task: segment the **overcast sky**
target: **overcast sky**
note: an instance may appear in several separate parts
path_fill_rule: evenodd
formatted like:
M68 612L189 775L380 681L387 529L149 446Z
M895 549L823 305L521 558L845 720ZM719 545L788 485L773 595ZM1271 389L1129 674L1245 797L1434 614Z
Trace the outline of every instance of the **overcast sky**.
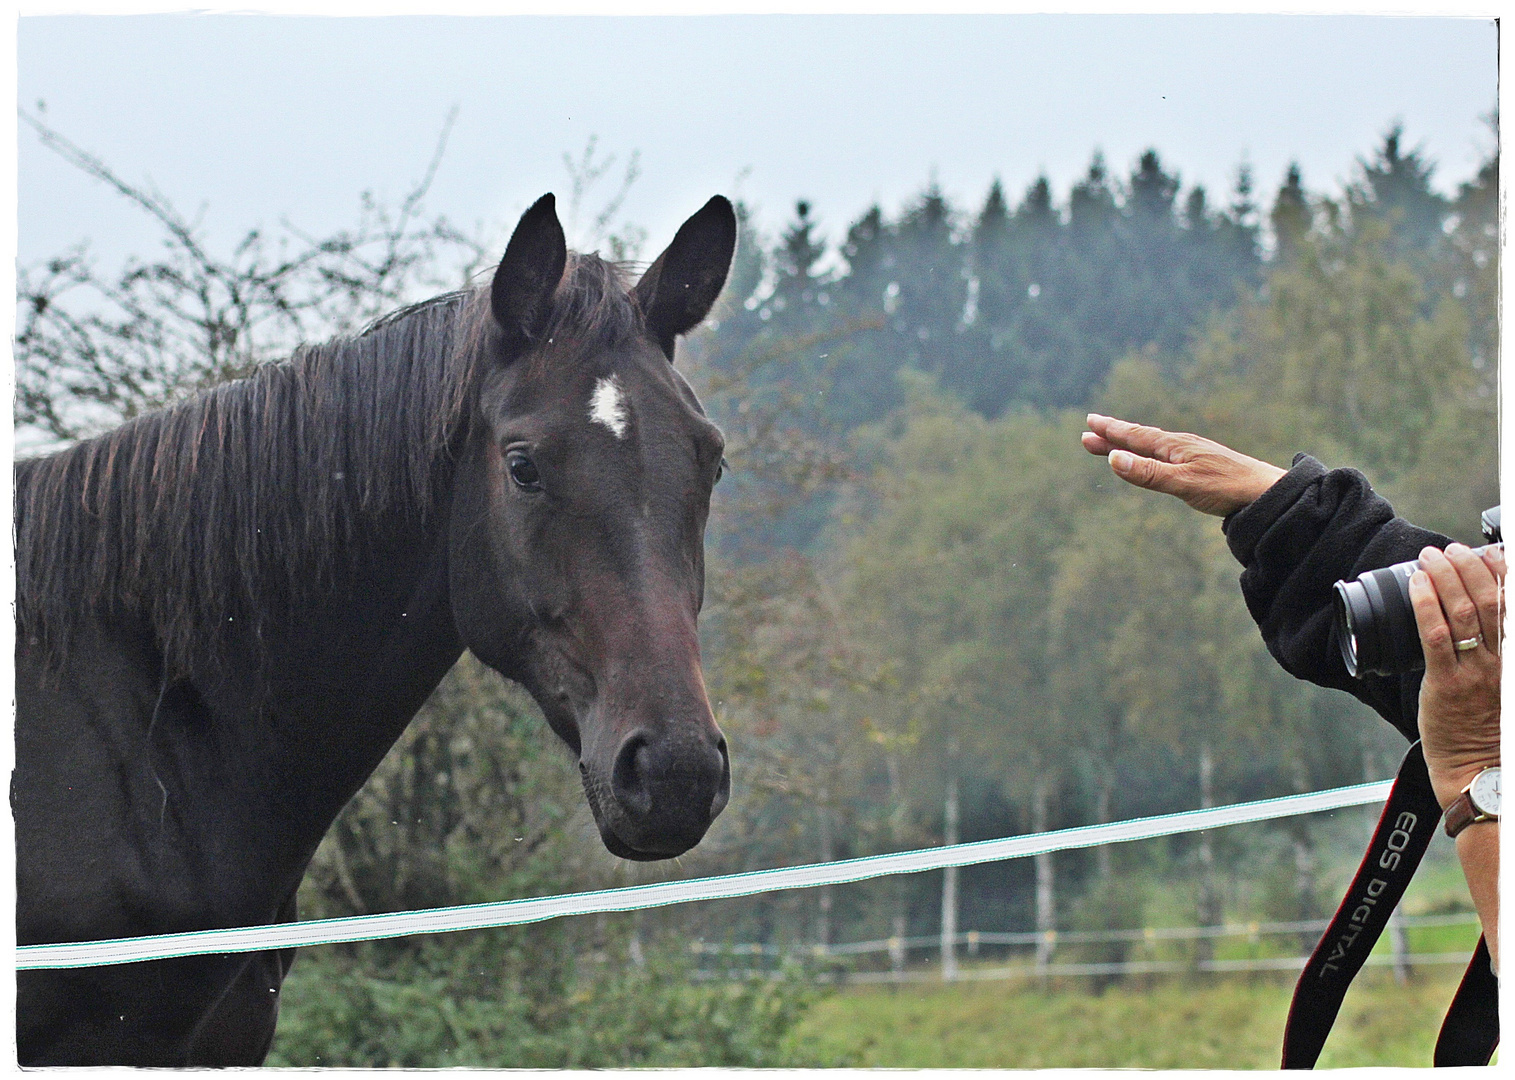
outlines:
M1395 120L1437 165L1437 184L1450 192L1494 146L1486 120L1496 100L1496 30L1489 20L1340 16L988 16L332 19L253 16L25 17L18 26L19 103L27 110L44 100L46 121L133 181L150 180L187 212L200 209L215 240L286 218L315 233L352 222L361 190L396 199L422 174L449 109L460 111L428 208L466 225L508 226L543 191L567 192L562 153L581 150L592 134L609 153L641 152L642 173L624 210L651 233L649 258L681 221L715 191L744 197L776 231L799 197L809 198L833 239L875 199L891 214L935 177L957 206L977 209L993 176L1001 176L1014 199L1043 171L1061 202L1098 147L1121 176L1145 147L1156 147L1169 167L1223 199L1244 159L1268 203L1289 160L1299 160L1310 189L1338 191ZM88 237L108 257L142 246L153 236L121 200L55 157L23 125L19 145L19 253L24 263Z

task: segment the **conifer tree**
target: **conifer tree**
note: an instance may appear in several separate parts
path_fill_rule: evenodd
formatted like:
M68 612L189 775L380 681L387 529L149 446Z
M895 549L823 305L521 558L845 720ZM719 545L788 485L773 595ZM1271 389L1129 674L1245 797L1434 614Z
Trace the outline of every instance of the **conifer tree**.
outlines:
M971 270L969 303L964 318L974 339L971 348L979 353L992 345L985 331L1004 319L1010 307L1014 273L1011 263L1012 232L1010 211L999 179L995 177L976 221L971 238Z
M1179 178L1164 172L1159 155L1154 149L1148 149L1141 156L1130 178L1128 207L1134 221L1144 226L1159 228L1171 223L1175 198L1180 185Z
M1021 204L1016 210L1017 221L1042 227L1056 226L1056 212L1053 206L1050 184L1045 174L1041 174L1028 189Z
M1064 274L1067 255L1064 242L1064 226L1053 203L1050 184L1045 175L1041 175L1028 189L1013 218L1024 274L1022 289L1030 299L1038 299L1046 292L1049 283Z
M1258 271L1260 253L1258 211L1253 195L1254 181L1250 165L1244 161L1238 165L1231 206L1223 221L1222 240L1228 264L1225 272L1247 281L1254 280Z
M1275 259L1280 262L1287 262L1295 256L1298 246L1310 229L1312 214L1302 182L1302 175L1298 162L1291 162L1287 170L1285 179L1277 194L1270 216L1275 245Z
M1015 330L1026 302L1026 292L1036 259L1036 238L1018 215L1012 216L1000 180L994 179L974 227L971 240L969 296L965 313L961 351L966 362L963 370L956 373L964 398L976 409L989 415L997 411L1005 400L1027 385L1026 359L1033 353Z
M1011 218L1008 242L1000 249L996 276L980 284L979 362L970 403L986 416L999 413L1012 401L1044 403L1056 398L1052 387L1059 371L1078 350L1077 334L1068 317L1078 293L1070 278L1070 246L1046 176L1042 174L1029 186Z
M1116 213L1114 193L1111 189L1103 152L1096 150L1084 178L1071 191L1069 207L1069 225L1077 233L1085 233L1099 229L1106 224Z
M1176 319L1187 321L1184 300L1188 286L1179 245L1179 229L1174 210L1180 179L1164 170L1158 153L1150 148L1141 155L1129 178L1123 216L1128 224L1124 246L1128 315L1127 335L1148 340L1162 340L1172 335L1168 325Z
M996 177L993 181L977 220L973 237L976 246L990 245L1004 241L1008 233L1010 217L1009 209L1000 179Z
M1388 219L1392 224L1395 248L1402 252L1427 250L1438 240L1449 209L1446 199L1430 187L1435 165L1424 158L1419 148L1402 152L1403 124L1396 122L1385 135L1383 143L1371 161L1358 159L1362 176L1348 189L1348 202L1354 212L1372 218Z
M783 235L775 260L777 275L772 303L780 310L792 309L796 312L815 303L824 283L815 268L825 253L825 242L816 235L816 223L810 215L811 203L801 200L796 203L796 216Z
M848 272L842 287L843 293L849 296L851 306L857 310L881 303L886 283L884 276L894 263L887 251L887 237L881 208L874 203L849 229L842 251L848 263Z
M957 332L968 294L963 253L953 234L952 210L939 186L934 181L906 210L892 232L898 258L898 305L891 326L895 333L894 347L904 366L942 376L945 384L961 386Z
M1205 188L1201 185L1195 185L1190 191L1185 201L1183 216L1184 226L1190 231L1191 235L1202 236L1213 226L1210 220Z

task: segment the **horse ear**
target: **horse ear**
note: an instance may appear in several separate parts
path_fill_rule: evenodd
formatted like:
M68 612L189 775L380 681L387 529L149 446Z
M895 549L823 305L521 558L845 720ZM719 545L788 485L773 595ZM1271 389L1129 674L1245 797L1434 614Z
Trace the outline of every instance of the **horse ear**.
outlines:
M550 193L543 196L522 215L493 278L491 289L491 309L494 318L514 346L523 346L537 339L545 332L551 312L551 299L563 275L567 257L565 236L556 214L554 195Z
M681 226L671 244L646 271L634 290L650 331L671 361L676 337L694 328L705 318L723 287L732 261L737 231L736 217L730 201L717 195Z

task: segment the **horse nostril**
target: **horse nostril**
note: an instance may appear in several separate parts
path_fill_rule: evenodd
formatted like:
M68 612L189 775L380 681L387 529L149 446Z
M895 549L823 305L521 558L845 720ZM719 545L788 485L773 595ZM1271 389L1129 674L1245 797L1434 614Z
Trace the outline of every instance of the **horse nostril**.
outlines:
M711 803L708 816L711 822L725 809L729 801L731 778L729 756L725 738L721 737L718 742L716 748L721 758L721 773L716 792Z
M647 778L647 758L650 752L648 738L639 732L627 738L618 751L611 772L611 787L613 795L625 810L634 818L643 818L651 811L652 797Z
M626 736L617 749L606 776L612 802L619 812L618 828L627 830L621 836L640 850L678 854L692 846L727 805L730 794L730 764L724 737L710 741L688 732L662 732L642 730Z

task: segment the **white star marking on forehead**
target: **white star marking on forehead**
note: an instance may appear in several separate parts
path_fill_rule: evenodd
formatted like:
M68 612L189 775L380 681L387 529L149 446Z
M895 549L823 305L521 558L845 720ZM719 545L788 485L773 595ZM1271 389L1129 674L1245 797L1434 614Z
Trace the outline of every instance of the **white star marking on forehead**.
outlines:
M627 412L616 377L612 376L597 379L591 396L589 415L592 422L602 424L612 432L617 439L624 439L627 426Z

